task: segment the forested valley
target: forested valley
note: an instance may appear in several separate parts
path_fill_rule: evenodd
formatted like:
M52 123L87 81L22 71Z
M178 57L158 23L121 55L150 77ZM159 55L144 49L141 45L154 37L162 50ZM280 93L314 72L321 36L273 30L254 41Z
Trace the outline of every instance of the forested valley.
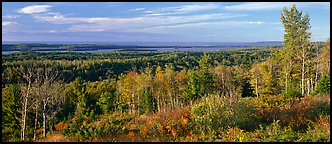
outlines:
M288 9L284 8L281 14L281 18L285 31L282 47L272 46L231 49L216 51L174 51L170 52L150 51L121 51L94 53L54 52L47 53L29 52L19 52L2 56L2 142L42 141L87 141L91 142L104 141L110 142L117 141L142 141L146 142L173 141L212 141L219 142L270 141L330 142L330 37L324 43L310 42L310 29L309 16L297 10L295 5Z

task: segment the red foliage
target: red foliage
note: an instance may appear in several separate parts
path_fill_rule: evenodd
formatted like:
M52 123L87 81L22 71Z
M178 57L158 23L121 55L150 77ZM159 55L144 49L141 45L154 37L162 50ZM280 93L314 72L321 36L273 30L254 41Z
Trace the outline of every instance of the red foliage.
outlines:
M271 105L264 107L260 107L256 109L256 111L257 115L261 116L267 123L271 123L275 120L280 120L280 124L283 125L288 125L292 126L297 129L303 129L307 126L308 122L314 120L317 116L317 114L315 110L318 106L318 105L327 100L319 98L311 97L307 96L309 97L300 98L300 99L296 98L288 99L285 103L278 105Z
M54 129L58 131L61 130L66 129L68 126L66 123L62 122L59 123L54 126L56 128Z
M42 128L40 130L39 128L36 132L36 135L42 134L43 132L43 128Z

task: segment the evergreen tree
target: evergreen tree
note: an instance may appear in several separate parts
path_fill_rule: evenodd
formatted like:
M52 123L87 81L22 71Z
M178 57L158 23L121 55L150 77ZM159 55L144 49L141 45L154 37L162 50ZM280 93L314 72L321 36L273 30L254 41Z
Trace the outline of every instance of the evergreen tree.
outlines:
M203 96L211 92L212 92L214 84L213 77L213 76L210 71L211 63L210 65L211 58L210 56L205 54L205 55L202 56L198 63L199 63L199 72L197 74L200 87L200 91L199 94Z
M310 30L309 15L307 14L302 17L302 11L298 11L294 4L289 10L285 7L283 10L283 13L281 13L281 20L283 24L285 31L283 44L284 48L283 50L282 61L284 66L285 90L286 94L289 89L300 89L303 96L305 91L305 86L304 82L309 77L305 74L309 71L307 68L311 59L313 54L312 49L310 42L311 33L308 31Z
M200 93L200 89L199 84L198 77L195 72L195 71L192 70L187 72L189 72L189 77L187 83L184 87L185 87L183 95L183 100L186 102L190 101L191 105L192 103L192 101L197 99L200 98L201 95L198 93Z
M329 76L325 75L323 75L323 76L319 82L317 87L313 93L313 95L315 95L321 93L326 93L330 92L330 80Z
M6 141L8 142L15 141L19 141L21 132L20 130L21 128L21 121L22 115L20 112L21 106L20 93L21 93L19 88L15 85L9 85L8 87L2 90L2 141Z

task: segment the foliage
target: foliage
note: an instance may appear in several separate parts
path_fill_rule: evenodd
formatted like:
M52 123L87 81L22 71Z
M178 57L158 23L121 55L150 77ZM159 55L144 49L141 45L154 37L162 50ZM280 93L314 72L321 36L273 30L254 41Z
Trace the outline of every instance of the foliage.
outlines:
M47 136L53 136L61 132L71 141L202 141L323 141L329 141L329 118L330 114L329 75L329 38L325 44L318 42L310 42L310 29L309 16L297 10L294 4L290 9L285 8L280 16L285 29L284 42L283 48L277 47L253 47L238 49L228 49L220 51L174 51L170 52L152 51L116 51L104 53L70 53L54 52L48 53L20 52L7 55L3 55L2 69L2 127L3 141L20 141L21 132L26 131L26 141L32 141L34 136L38 139L44 127L49 130ZM13 49L26 50L51 50L62 49L72 50L83 49L87 50L106 49L106 45L67 45L20 44L2 46L7 50ZM47 67L49 74L61 72L61 78L64 83L42 81L50 77L42 73ZM140 47L132 46L131 50ZM28 116L23 118L25 111ZM114 45L110 48L120 48Z
M21 122L21 114L19 110L21 109L20 96L20 92L21 94L19 87L15 85L10 85L6 88L2 90L2 137L2 141L7 141L11 142L12 141L20 141L19 136L20 138L21 132L20 134Z
M313 95L315 95L321 93L326 93L330 92L330 79L327 75L323 75L323 76L319 82L317 88L314 90Z

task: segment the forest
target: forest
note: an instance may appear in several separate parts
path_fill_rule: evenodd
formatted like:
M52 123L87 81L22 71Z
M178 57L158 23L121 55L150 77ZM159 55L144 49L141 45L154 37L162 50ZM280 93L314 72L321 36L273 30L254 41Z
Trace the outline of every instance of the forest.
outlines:
M149 142L251 142L330 142L330 37L324 42L311 42L310 19L308 14L304 15L294 6L282 10L280 19L283 24L285 32L282 46L270 46L230 49L215 51L173 51L169 52L151 51L120 51L91 53L57 52L43 53L28 51L2 55L2 142L43 142L47 141L68 142L122 142L126 141ZM27 44L18 44L13 46L5 45L10 49L32 47Z

